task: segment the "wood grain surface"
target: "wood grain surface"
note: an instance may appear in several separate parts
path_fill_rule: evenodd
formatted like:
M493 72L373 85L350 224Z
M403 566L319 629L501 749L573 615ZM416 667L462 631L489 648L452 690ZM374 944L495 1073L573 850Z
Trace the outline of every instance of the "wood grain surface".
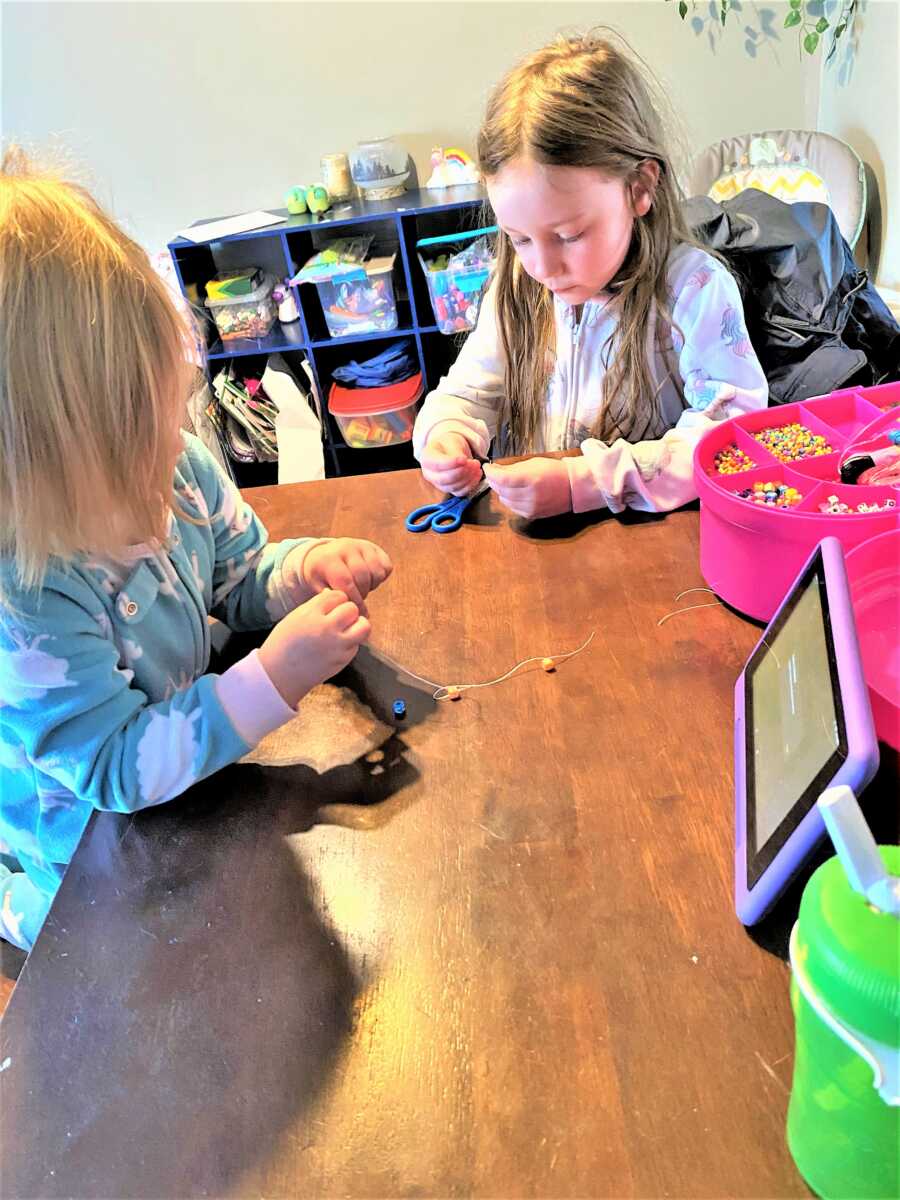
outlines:
M708 600L698 571L698 514L569 517L528 525L483 498L457 534L405 533L405 513L434 494L415 472L255 490L249 496L273 537L302 533L369 536L392 554L396 573L371 600L373 639L340 678L393 732L376 755L328 771L236 765L172 803L131 817L94 817L0 1026L2 1194L6 1197L806 1197L783 1140L794 1041L783 946L797 907L797 889L753 937L738 924L732 905L732 691L758 629L721 605L663 615ZM526 657L572 650L594 631L591 647L550 674L537 668L443 704L393 663L440 683L489 680ZM406 720L390 716L396 697L408 701Z

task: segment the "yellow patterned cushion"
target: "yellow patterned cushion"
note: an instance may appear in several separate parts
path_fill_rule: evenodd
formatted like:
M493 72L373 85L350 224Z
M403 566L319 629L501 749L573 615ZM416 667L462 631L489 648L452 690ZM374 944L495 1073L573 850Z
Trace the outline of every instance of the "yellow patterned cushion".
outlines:
M748 166L725 173L718 178L708 192L709 197L718 203L727 200L748 188L756 188L788 203L799 201L810 201L830 205L830 197L826 184L809 166L795 163Z

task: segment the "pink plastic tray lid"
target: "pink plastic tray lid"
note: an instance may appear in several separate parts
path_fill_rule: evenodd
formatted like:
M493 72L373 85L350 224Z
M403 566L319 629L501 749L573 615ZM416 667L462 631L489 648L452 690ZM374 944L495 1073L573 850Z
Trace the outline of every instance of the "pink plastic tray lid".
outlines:
M860 543L846 554L847 577L850 587L864 672L869 689L873 715L878 736L895 749L900 750L900 528L881 533Z

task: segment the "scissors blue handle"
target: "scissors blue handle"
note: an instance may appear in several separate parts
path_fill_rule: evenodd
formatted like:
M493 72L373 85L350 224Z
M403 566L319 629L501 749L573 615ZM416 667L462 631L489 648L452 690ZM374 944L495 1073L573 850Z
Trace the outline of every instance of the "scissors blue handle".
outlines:
M423 505L410 512L405 521L405 528L410 532L420 532L430 529L437 533L450 533L460 528L463 514L467 507L488 489L487 481L482 481L481 485L468 495L461 497L450 496L440 503Z

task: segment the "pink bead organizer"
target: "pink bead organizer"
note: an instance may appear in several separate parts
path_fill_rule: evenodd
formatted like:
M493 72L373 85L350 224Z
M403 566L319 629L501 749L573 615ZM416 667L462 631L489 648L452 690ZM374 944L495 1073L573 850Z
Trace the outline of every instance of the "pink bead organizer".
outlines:
M856 622L860 651L876 730L880 739L900 752L900 527L892 531L880 534L860 544L846 556L846 568Z
M889 447L889 432L900 429L900 382L862 389L846 389L827 396L741 415L714 428L699 442L694 459L694 476L701 502L700 537L700 567L705 580L717 595L737 610L763 622L771 619L801 567L823 536L838 537L846 552L875 535L900 529L900 487L845 485L840 478L840 463L850 449ZM775 429L764 440L777 445L777 431L798 425L809 433L810 454L783 462L765 448L756 435ZM757 482L776 481L797 490L804 498L795 505L754 504L740 495ZM742 451L755 466L743 472L720 474L715 458L728 449L731 463L735 448ZM792 455L797 453L797 436L795 431L784 435ZM823 445L821 437L832 452L820 453ZM862 503L869 511L853 511ZM892 500L896 507L882 507Z

